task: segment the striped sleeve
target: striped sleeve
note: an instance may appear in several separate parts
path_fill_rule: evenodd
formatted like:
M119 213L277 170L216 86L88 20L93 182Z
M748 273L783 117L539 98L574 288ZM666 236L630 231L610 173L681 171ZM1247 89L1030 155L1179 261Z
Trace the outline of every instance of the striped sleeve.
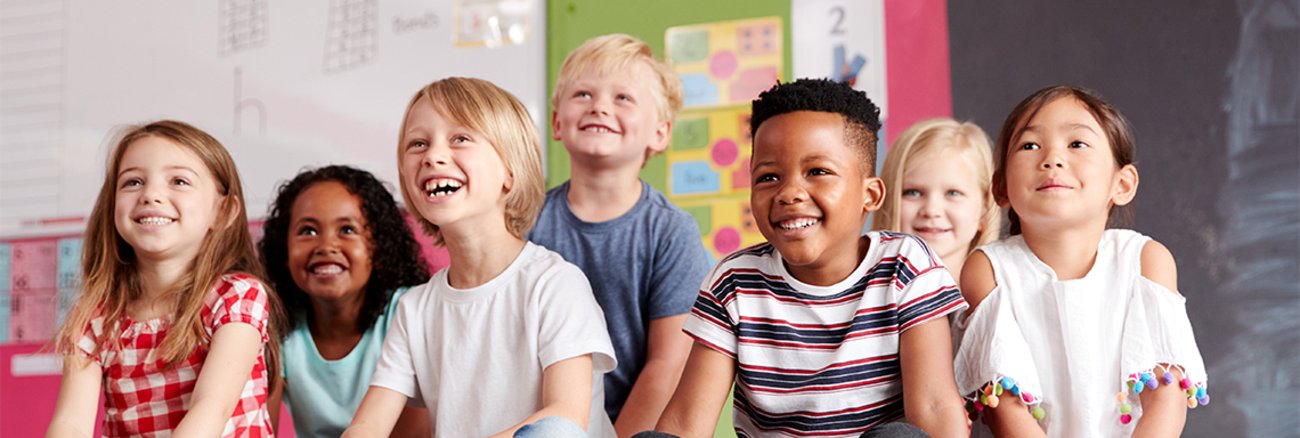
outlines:
M963 310L968 307L961 294L953 277L928 247L917 238L910 236L899 241L900 246L897 257L897 275L894 285L898 299L898 315L899 333L905 332L912 327L949 314Z
M730 277L729 260L725 260L715 268L713 273L706 278L701 286L690 314L685 323L683 330L696 341L731 358L735 359L737 344L736 323L725 304L732 301L734 290Z

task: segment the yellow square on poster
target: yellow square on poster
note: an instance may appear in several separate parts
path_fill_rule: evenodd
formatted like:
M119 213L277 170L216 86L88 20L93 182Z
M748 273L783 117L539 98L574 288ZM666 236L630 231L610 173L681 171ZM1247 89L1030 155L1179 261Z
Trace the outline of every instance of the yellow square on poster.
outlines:
M727 21L668 28L665 33L666 57L668 62L678 74L683 86L683 103L685 108L692 108L747 104L761 92L771 87L782 77L784 57L782 22L780 17L766 17L745 20Z

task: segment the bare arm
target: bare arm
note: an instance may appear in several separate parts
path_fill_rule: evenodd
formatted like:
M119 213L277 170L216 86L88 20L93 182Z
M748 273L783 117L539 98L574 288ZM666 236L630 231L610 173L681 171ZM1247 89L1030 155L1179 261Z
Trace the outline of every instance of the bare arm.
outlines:
M427 409L423 408L416 408L407 406L402 411L394 427L390 437L409 438L426 438L432 436L433 431L430 426Z
M668 317L651 320L647 340L647 361L626 400L615 424L615 429L620 437L629 437L638 432L653 429L679 382L693 342L682 330L687 314Z
M93 433L103 374L101 366L82 354L76 353L64 356L62 379L53 417L46 433L46 437L90 437Z
M905 331L900 337L900 350L906 419L911 424L920 428L932 437L954 437L967 435L965 412L956 387L952 364L953 363L951 341L947 318L936 318Z
M722 409L733 386L735 375L735 360L724 354L696 342L692 348L680 381L676 389L656 426L656 430L687 438L712 436Z
M219 436L232 414L260 353L262 344L260 331L249 323L232 322L220 326L213 335L209 352L199 373L191 399L190 407L174 431L175 436Z
M386 437L390 435L407 401L408 397L394 390L377 386L370 386L349 426L342 436L351 438L380 437Z
M1185 424L1187 407L1186 394L1176 385L1162 385L1153 390L1144 391L1139 395L1144 413L1138 418L1133 437L1178 437L1182 432ZM1176 263L1168 249L1158 242L1151 240L1144 246L1141 257L1141 275L1177 293L1177 272ZM1179 370L1171 369L1176 381L1183 377Z
M516 425L495 435L499 437L511 437L518 428L549 416L560 416L575 422L585 430L590 416L592 392L593 366L592 356L588 354L559 361L547 367L543 372L542 391L542 400L543 408Z
M983 420L998 437L1044 437L1045 433L1018 396L1005 392L999 399L998 408L986 408L982 411ZM982 251L973 251L964 264L960 280L963 296L971 306L967 313L973 313L975 309L992 291L997 286L990 260Z

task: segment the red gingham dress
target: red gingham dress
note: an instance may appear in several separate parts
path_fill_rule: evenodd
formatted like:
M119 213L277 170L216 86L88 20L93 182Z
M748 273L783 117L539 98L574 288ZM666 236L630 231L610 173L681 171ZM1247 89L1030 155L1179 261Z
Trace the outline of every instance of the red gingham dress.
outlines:
M134 321L127 318L119 325L122 351L101 350L98 355L92 357L103 369L106 412L103 434L108 437L127 436L168 437L183 418L189 406L198 375L208 352L207 345L196 349L190 356L170 369L158 356L163 337L170 324L170 316L146 321ZM264 346L268 338L268 297L262 282L251 276L235 273L223 276L205 302L201 316L209 337L223 324L234 322L247 323L258 329ZM222 433L222 437L266 437L273 436L267 403L267 372L263 357L260 353L249 378L245 383L238 402ZM86 334L78 341L78 347L90 355L104 333L103 316L90 321Z

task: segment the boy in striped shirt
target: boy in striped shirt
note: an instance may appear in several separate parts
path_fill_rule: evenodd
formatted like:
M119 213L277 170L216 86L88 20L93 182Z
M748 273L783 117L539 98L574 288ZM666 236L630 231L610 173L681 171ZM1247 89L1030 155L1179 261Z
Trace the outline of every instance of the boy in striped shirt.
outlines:
M887 232L860 233L870 212L878 209L886 192L883 181L874 174L879 110L862 92L829 80L804 79L772 87L753 101L751 133L753 137L751 206L756 224L768 242L735 252L718 264L703 284L684 331L695 339L681 383L655 429L680 436L710 435L730 389L735 385L734 427L741 436L966 436L965 412L955 386L947 315L967 308L949 271L918 237Z

